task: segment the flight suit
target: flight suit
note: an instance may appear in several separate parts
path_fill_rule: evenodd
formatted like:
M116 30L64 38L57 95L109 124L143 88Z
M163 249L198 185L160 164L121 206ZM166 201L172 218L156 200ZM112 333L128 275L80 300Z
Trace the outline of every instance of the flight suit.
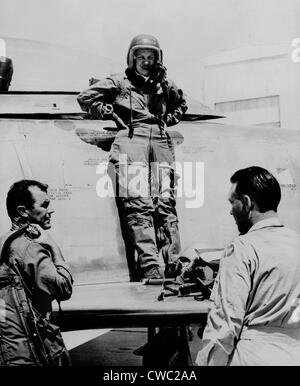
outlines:
M52 359L51 365L70 365L70 357L65 347L58 327L49 323L50 316L52 309L51 304L54 299L58 301L69 299L72 293L73 279L68 265L64 260L58 247L55 255L51 246L37 240L37 233L32 231L30 225L27 229L15 227L0 239L0 290L1 294L0 311L0 365L11 366L44 366ZM51 338L43 332L42 336L41 323L39 314L44 318L43 326L49 326ZM35 323L32 323L34 313ZM48 352L46 349L46 336Z
M160 247L166 263L176 260L180 251L180 239L178 227L178 219L176 210L174 160L175 162L173 144L165 128L177 124L180 120L187 107L182 91L170 80L159 83L152 83L147 79L128 68L124 73L111 76L94 84L78 96L78 101L83 110L100 119L112 119L112 113L120 117L127 127L121 127L112 146L109 158L110 165L109 172L115 189L120 216L126 223L127 233L137 252L139 265L143 271L154 265L158 265L158 255Z

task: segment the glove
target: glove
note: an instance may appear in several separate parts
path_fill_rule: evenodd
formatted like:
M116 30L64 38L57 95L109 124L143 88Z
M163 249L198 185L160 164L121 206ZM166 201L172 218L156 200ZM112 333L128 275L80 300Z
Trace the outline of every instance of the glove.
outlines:
M162 83L165 80L167 68L164 66L159 62L156 63L156 64L151 67L149 75L150 77L151 83L156 84Z
M175 278L181 274L182 268L182 264L180 260L177 260L177 261L169 263L166 264L164 274L166 279L167 278Z
M114 113L113 106L110 104L105 104L102 102L98 101L98 102L93 103L89 110L89 112L90 114L98 119L105 120L110 120L112 119L113 111Z
M170 112L167 116L167 120L166 124L168 127L171 126L176 125L179 121L179 120L176 116L171 114Z
M212 285L217 272L217 268L213 269L211 264L206 263L199 255L183 268L180 276L183 282L189 281L193 282L197 282L201 281L204 286Z
M90 109L90 114L91 114L97 118L103 120L111 120L115 122L118 129L121 130L128 129L128 127L118 115L114 112L113 105L109 104L105 104L102 102L95 102Z

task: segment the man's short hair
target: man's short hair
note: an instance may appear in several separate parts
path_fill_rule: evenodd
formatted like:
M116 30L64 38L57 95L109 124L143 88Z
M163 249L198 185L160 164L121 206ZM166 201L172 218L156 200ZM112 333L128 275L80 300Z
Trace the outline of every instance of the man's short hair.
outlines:
M35 180L28 180L24 179L14 183L10 188L7 195L6 204L7 211L10 218L13 219L17 214L18 216L17 209L18 205L24 205L28 209L32 208L33 203L33 199L30 190L29 192L29 187L33 186L37 186L39 188L43 191L47 193L48 185Z
M277 208L279 203L281 199L281 191L280 186L277 180L270 172L265 169L261 167L256 166L252 166L244 169L239 170L232 175L231 180L230 178L231 183L237 183L235 191L238 196L245 194L252 198L257 204L259 209L261 213L271 210L277 212Z

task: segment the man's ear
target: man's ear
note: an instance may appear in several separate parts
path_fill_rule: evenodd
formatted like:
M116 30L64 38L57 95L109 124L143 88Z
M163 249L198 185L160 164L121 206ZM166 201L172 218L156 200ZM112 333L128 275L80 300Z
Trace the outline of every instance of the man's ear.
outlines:
M24 218L25 216L27 219L28 215L25 205L24 207L24 205L20 205L17 207L17 211L20 216Z
M249 197L251 196L246 195L242 195L241 200L243 204L243 208L248 212L253 209L253 202L251 198Z

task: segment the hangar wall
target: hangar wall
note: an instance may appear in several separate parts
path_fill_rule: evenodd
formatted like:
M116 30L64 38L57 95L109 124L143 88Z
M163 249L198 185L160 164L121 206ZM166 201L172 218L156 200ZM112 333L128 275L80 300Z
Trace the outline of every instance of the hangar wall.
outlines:
M272 126L295 130L300 128L300 112L299 108L300 98L300 62L293 61L293 47L290 42L280 44L250 46L224 52L206 58L203 64L204 73L203 90L204 103L216 109L227 116L227 122L243 124Z

